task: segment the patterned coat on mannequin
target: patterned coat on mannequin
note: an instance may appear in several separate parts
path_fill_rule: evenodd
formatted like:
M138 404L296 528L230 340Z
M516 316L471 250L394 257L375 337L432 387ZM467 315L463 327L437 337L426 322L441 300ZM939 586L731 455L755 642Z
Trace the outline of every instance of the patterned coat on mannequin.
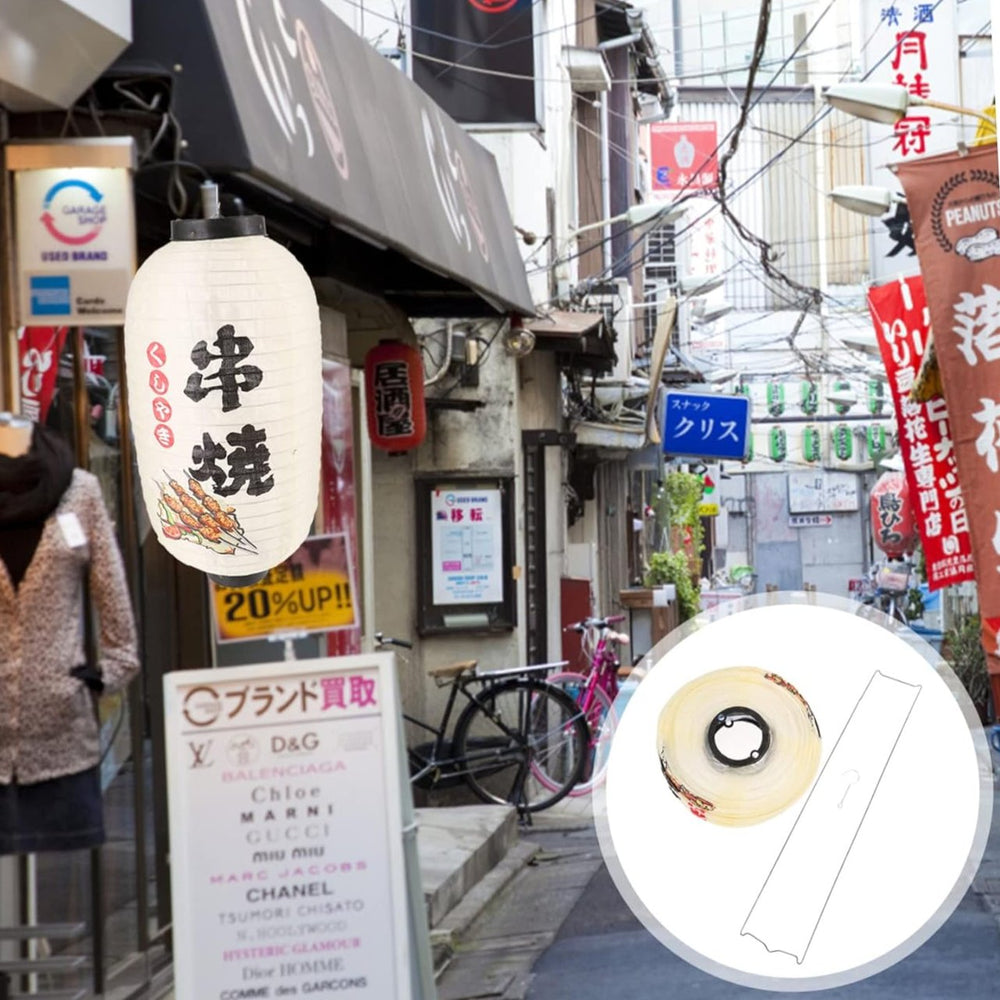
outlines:
M0 784L30 784L82 771L99 763L99 736L90 687L71 670L85 665L83 618L83 573L86 568L93 602L98 618L98 667L105 691L113 692L125 686L138 670L137 638L124 568L96 476L77 468L55 510L46 519L40 538L20 585L15 588L1 559L0 566L0 716ZM78 535L72 515L83 532Z

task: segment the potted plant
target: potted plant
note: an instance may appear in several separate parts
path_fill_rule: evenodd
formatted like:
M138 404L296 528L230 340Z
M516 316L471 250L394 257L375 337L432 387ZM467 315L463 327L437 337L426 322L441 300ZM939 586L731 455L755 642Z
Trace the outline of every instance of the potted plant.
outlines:
M682 623L700 612L700 593L692 579L688 557L684 552L661 552L651 553L643 583L650 588L671 584L675 585L679 618Z
M702 478L696 474L675 470L667 474L655 502L657 524L661 531L661 537L665 536L669 541L669 547L675 551L683 553L687 561L690 574L696 581L700 575L704 531L698 510L703 497L704 485Z
M980 620L978 615L968 615L961 620L957 627L948 631L943 645L945 658L966 690L984 724L988 723L988 706L990 690L990 681L987 669L985 654L981 643Z

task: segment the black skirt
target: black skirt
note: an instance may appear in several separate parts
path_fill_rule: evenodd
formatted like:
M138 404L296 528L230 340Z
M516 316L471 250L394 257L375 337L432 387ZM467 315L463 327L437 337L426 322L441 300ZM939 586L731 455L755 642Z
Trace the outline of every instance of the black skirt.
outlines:
M80 849L101 845L105 840L99 766L81 772L33 784L0 784L0 854L17 854Z

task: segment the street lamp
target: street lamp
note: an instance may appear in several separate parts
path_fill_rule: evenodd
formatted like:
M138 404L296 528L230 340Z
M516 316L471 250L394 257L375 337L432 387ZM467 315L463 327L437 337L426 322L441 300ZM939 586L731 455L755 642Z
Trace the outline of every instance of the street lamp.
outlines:
M692 297L706 295L715 290L722 287L725 283L725 275L720 273L712 275L683 275L678 277L678 289L681 294Z
M627 221L630 226L636 226L651 222L661 224L673 221L681 216L687 209L687 204L682 202L672 202L665 205L654 203L640 203L632 206L624 213L576 228L570 228L571 235L577 236L582 233L601 228L617 222Z
M833 189L828 195L835 204L850 211L874 217L881 217L890 211L894 205L906 202L903 195L882 187L871 185L844 185Z
M857 396L853 390L849 389L842 389L838 390L834 390L826 394L826 399L830 402L836 405L847 406L852 406L858 402Z
M979 111L913 95L903 85L862 82L832 85L823 93L824 98L831 106L860 118L880 123L893 124L906 116L910 107L931 107L959 114L973 116L987 122L994 131L996 126L993 119Z

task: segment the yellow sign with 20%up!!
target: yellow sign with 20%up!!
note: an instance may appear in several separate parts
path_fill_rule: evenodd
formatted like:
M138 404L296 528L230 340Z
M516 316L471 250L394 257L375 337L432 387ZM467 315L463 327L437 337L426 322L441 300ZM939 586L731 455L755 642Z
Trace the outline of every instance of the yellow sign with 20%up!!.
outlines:
M346 537L343 533L310 537L289 559L271 570L263 580L250 586L234 588L212 584L214 613L218 642L227 642L261 638L284 632L322 632L357 625L357 619L353 596Z

